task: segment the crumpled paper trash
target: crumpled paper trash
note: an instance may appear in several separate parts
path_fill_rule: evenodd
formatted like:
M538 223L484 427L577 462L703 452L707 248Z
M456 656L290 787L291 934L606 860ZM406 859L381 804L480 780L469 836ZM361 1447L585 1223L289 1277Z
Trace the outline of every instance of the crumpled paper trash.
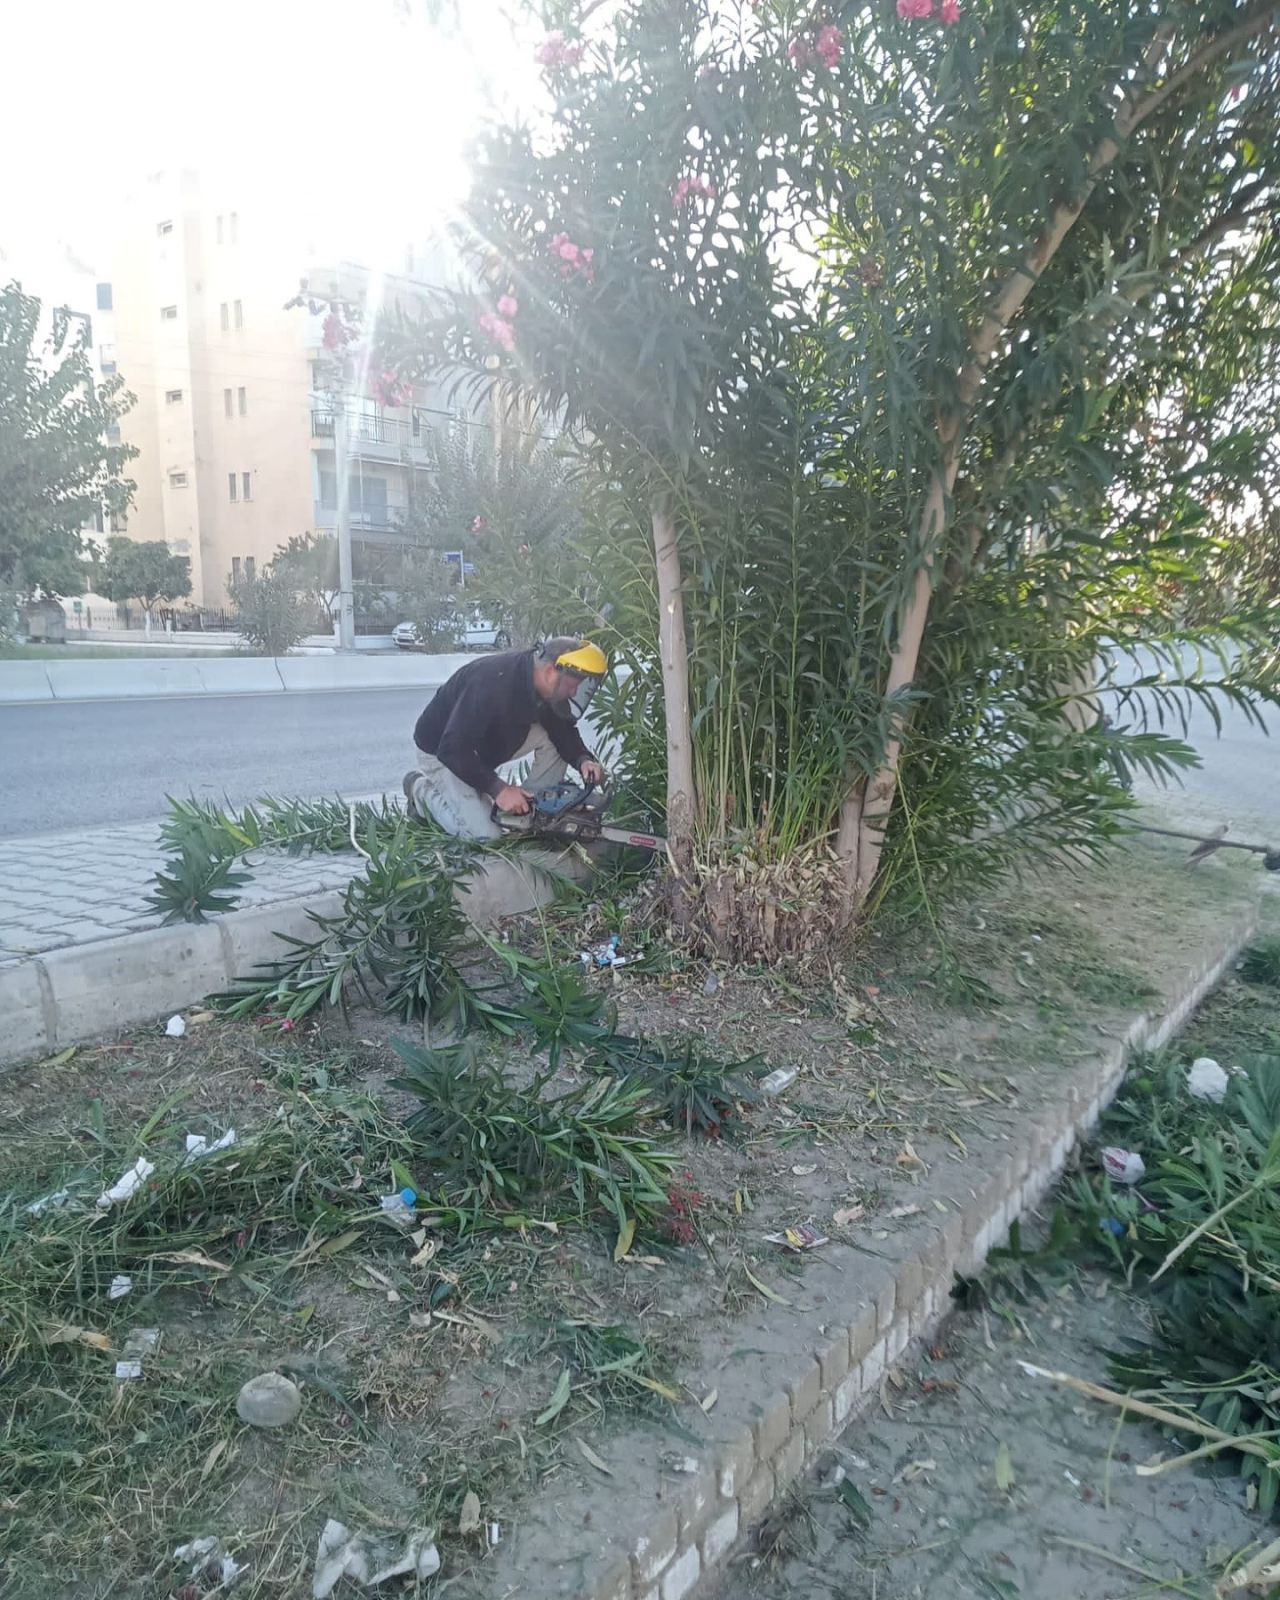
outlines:
M205 1135L188 1133L185 1137L185 1153L183 1165L189 1164L207 1155L233 1146L236 1141L236 1130L231 1128L211 1144Z
M225 1551L222 1540L212 1536L205 1536L179 1546L174 1551L174 1560L191 1563L190 1576L193 1580L216 1577L219 1589L230 1591L248 1569Z
M1186 1079L1187 1090L1192 1097L1219 1104L1223 1102L1229 1081L1228 1074L1214 1058L1203 1057L1195 1059L1188 1071Z
M172 1038L179 1038L184 1036L187 1030L186 1023L183 1017L179 1014L174 1014L168 1019L165 1030L165 1036Z
M1146 1175L1145 1161L1139 1153L1119 1147L1105 1147L1102 1152L1101 1157L1103 1168L1113 1182L1128 1185L1135 1185Z
M133 1196L155 1170L155 1164L140 1156L134 1166L126 1171L116 1183L104 1191L96 1202L97 1208L107 1210L113 1205L123 1203Z
M418 1529L401 1536L351 1530L331 1517L326 1523L319 1540L312 1591L314 1600L324 1600L344 1575L367 1587L374 1587L393 1577L410 1575L422 1580L439 1572L441 1564L432 1529Z

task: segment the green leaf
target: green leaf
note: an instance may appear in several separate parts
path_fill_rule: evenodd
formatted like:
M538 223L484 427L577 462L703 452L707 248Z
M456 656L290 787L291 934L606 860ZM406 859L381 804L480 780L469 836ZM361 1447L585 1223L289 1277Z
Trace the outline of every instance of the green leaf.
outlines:
M571 1390L571 1373L569 1367L565 1366L555 1387L546 1408L535 1419L535 1426L543 1426L558 1416L568 1402Z

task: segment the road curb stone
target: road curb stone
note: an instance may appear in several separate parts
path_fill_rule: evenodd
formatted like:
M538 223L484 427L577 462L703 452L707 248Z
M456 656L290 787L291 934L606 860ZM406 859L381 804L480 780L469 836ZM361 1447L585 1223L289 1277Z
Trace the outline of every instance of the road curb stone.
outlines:
M597 1554L539 1573L538 1595L557 1600L695 1600L741 1551L756 1525L778 1506L802 1472L876 1395L886 1374L909 1346L927 1337L948 1312L952 1279L975 1272L1023 1211L1040 1200L1055 1182L1076 1142L1090 1132L1118 1088L1131 1055L1165 1043L1224 975L1256 927L1256 912L1237 922L1217 941L1217 954L1185 975L1160 1014L1143 1014L1088 1062L1075 1069L1067 1092L1037 1109L1035 1122L1018 1131L1019 1146L1002 1153L981 1182L947 1194L948 1216L935 1220L892 1266L891 1281L872 1290L832 1273L834 1289L806 1338L803 1318L792 1312L795 1340L785 1359L759 1349L772 1388L754 1396L740 1381L721 1387L719 1403L706 1421L720 1436L707 1446L710 1471L645 1511L643 1495L614 1510L613 1542L602 1541ZM618 1542L632 1552L631 1587L618 1587ZM753 1346L764 1323L756 1323L740 1342ZM820 1256L804 1282L818 1290ZM507 1554L518 1563L516 1539Z

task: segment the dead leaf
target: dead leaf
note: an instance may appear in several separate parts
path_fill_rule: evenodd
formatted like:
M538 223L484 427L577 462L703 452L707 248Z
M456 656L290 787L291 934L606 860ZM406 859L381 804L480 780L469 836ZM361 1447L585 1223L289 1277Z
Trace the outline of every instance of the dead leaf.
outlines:
M462 1535L468 1535L479 1530L481 1518L481 1505L478 1495L473 1491L468 1491L464 1498L461 1509L458 1532Z
M861 1220L865 1214L865 1207L859 1203L852 1206L839 1209L833 1214L833 1224L837 1226L846 1226Z
M57 1067L68 1062L77 1054L78 1046L72 1045L52 1056L36 1063L35 1070Z
M997 1450L995 1460L995 1479L997 1488L1000 1492L1006 1493L1014 1486L1015 1478L1012 1466L1010 1450L1007 1444L1001 1443Z
M918 1155L910 1141L904 1141L903 1151L896 1157L896 1165L924 1168L926 1164Z
M46 1344L51 1345L81 1343L99 1350L109 1352L112 1348L111 1342L107 1335L97 1331L73 1325L55 1325L46 1329L43 1336Z
M816 1172L817 1168L817 1163L810 1164L801 1164L793 1165L791 1169L792 1174L798 1177L802 1177L810 1175Z
M188 1014L186 1019L189 1025L197 1025L207 1023L215 1019L215 1013L206 1009L200 1009Z
M614 1472L591 1447L579 1437L576 1441L579 1449L586 1461L604 1475L612 1477Z
M888 1214L891 1219L901 1219L920 1214L924 1208L915 1204L907 1204L892 1208Z
M700 1406L704 1413L709 1413L717 1402L718 1398L718 1389L713 1389L699 1402Z
M232 1271L231 1266L216 1261L199 1251L193 1249L173 1252L157 1254L149 1259L199 1266L225 1273Z
M743 1268L744 1273L749 1282L768 1300L783 1307L790 1307L793 1303L763 1283L744 1263Z
M634 1217L628 1217L620 1229L618 1234L613 1253L613 1259L615 1263L622 1261L629 1254L634 1238L636 1227L636 1221Z
M200 1475L200 1481L204 1480L213 1470L217 1463L228 1449L230 1441L224 1438L217 1441L208 1452L202 1467Z
M412 1266L423 1265L431 1261L439 1249L439 1242L435 1239L426 1239L411 1259L409 1265Z
M932 1459L910 1461L898 1474L894 1481L900 1481L906 1483L913 1482L925 1474L937 1470L937 1462Z

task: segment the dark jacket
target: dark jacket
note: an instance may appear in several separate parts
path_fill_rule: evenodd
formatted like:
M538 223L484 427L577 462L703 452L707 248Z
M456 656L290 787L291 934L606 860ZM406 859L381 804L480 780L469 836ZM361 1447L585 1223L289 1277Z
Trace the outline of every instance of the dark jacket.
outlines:
M438 758L449 769L479 792L495 798L503 783L494 769L511 759L526 741L535 722L541 725L564 760L578 768L591 757L569 715L561 713L538 696L533 685L533 650L519 650L481 657L463 666L438 690L417 721L414 735L417 748Z

